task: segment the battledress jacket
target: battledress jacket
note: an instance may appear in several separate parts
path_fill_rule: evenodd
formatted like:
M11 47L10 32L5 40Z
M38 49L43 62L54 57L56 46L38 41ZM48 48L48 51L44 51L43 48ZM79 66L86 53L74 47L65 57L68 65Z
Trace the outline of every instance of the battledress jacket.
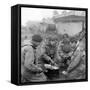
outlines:
M85 58L81 57L83 56L85 51L81 52L83 51L80 51L80 47L78 47L74 54L72 58L72 60L67 70L69 74L68 77L68 79L84 79L85 77Z
M25 81L29 82L27 81L31 82L29 81L45 81L46 79L45 75L42 73L41 72L40 68L37 64L38 63L37 59L39 56L39 52L36 52L39 50L37 49L35 54L34 51L34 50L31 44L30 44L28 45L27 45L23 47L22 46L21 53L21 73L22 77L26 80ZM36 59L36 63L35 65L34 63L35 57Z

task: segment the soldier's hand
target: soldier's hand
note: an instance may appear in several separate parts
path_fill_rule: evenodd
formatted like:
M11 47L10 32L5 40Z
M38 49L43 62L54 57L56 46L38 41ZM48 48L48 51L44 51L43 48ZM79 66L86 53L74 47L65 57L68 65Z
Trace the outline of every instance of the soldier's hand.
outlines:
M51 67L51 65L49 64L44 64L45 68L50 69Z
M63 76L64 75L68 75L68 72L66 71L62 71Z
M73 52L71 52L70 51L69 56L72 56Z
M38 67L40 68L38 68L39 72L43 72L42 68Z
M51 61L51 65L54 65L56 63L53 61Z

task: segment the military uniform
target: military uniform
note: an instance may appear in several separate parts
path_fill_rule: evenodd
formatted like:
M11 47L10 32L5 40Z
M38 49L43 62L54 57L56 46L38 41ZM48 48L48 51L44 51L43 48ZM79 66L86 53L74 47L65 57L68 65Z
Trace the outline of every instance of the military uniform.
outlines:
M70 79L68 80L73 79L85 79L85 51L82 52L80 47L78 47L74 54L72 58L72 60L67 70L68 74L68 78L66 79Z
M64 76L62 72L67 70L67 68L68 68L71 61L71 56L73 52L70 44L70 39L68 38L63 38L63 40L59 42L57 50L57 56L59 69L59 80L66 80L66 76Z
M57 58L59 59L60 63L59 62L60 66L59 64L60 67L64 65L64 68L67 68L68 66L68 61L72 60L71 59L72 50L71 47L70 42L68 38L66 38L62 41L60 41L58 46L57 53Z
M21 68L22 82L33 82L46 81L46 78L43 72L42 73L42 69L38 66L38 62L37 58L38 54L37 56L38 52L36 50L38 49L34 49L32 45L32 44L25 46L21 48L21 60L22 64L21 62Z
M56 59L57 44L58 43L56 43L52 45L50 42L51 41L48 41L44 42L44 43L42 47L43 51L44 51L39 60L39 66L40 64L44 71L48 71L44 73L46 74L44 75L46 75L48 80L53 80L57 77L57 73L56 75L54 74L59 72L54 70L48 69L46 69L45 64L52 65L54 66L55 65L57 60ZM51 40L52 40L52 38L48 38ZM55 39L54 37L53 40ZM46 42L47 42L47 43L46 44Z

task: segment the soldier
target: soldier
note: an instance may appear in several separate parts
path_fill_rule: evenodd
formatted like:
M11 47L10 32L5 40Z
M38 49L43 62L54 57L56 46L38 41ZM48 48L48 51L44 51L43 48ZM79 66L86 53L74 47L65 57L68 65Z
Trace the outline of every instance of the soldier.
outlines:
M40 61L43 63L41 64L45 63L48 64L53 63L54 65L53 60L55 59L57 44L57 32L56 25L54 24L48 24L47 28L46 29L46 34L47 36L44 43L42 47L43 54Z
M63 74L68 76L67 79L71 80L70 79L84 79L85 78L85 63L84 63L85 58L82 57L85 55L85 53L84 54L83 47L81 45L83 44L81 42L76 42L76 40L74 40L71 42L72 43L72 46L74 51L75 50L71 58L71 63L69 65L66 71L63 72ZM76 51L75 48L76 48ZM78 47L77 47L78 46ZM76 47L77 47L77 48ZM83 51L83 52L82 51ZM83 59L84 59L84 60Z
M44 75L42 70L41 67L38 66L37 53L36 51L42 40L42 37L39 35L34 35L33 34L31 43L26 46L22 47L21 51L22 50L21 54L22 53L21 69L22 73L21 71L22 77L22 82L35 82L33 81L37 82L42 81L46 81L46 79L45 75Z
M59 42L57 53L57 56L59 60L61 63L59 63L61 68L62 66L64 70L65 69L68 67L68 63L71 59L71 57L70 56L72 52L71 48L70 41L68 34L64 34L63 36L63 40Z
M57 44L57 36L55 35L56 36L52 36L48 37L43 47L44 51L43 54L39 60L39 64L41 64L41 66L45 71L45 75L46 75L48 80L53 80L56 76L54 71L56 67L57 68L56 62L56 58ZM54 77L54 75L55 75L55 76Z
M45 47L45 50L47 51L45 51L47 55L48 56L52 59L54 60L56 52L56 47L57 49L56 45L57 47L57 37L53 36L48 38L48 42Z
M60 41L57 49L57 55L58 63L59 71L60 77L59 75L60 79L59 77L60 80L65 80L66 78L67 77L63 75L63 71L64 73L67 69L71 61L71 56L73 52L70 44L70 39L68 35L69 34L64 34L63 36L63 40Z

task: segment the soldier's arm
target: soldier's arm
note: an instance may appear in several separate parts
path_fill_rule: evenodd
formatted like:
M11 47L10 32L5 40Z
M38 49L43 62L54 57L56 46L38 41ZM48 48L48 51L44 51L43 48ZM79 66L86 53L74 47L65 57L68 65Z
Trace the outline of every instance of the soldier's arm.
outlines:
M63 53L61 49L61 44L60 42L57 48L56 56L60 63L61 62L62 62L61 56L63 56Z
M29 69L29 70L34 72L38 72L42 71L41 68L40 68L36 65L34 63L33 51L32 48L29 48L29 49L25 55L25 61L24 66Z
M50 58L52 57L50 57L46 54L44 54L43 57L44 57L46 61L51 62L49 63L54 64L55 62Z
M41 49L42 55L41 55L45 60L49 61L51 58L45 53L46 49L44 48L46 48L46 44L44 42L43 45L42 44Z
M43 58L45 58L45 60L50 61L51 59L47 54L43 54Z
M67 72L69 72L76 68L79 64L81 60L81 52L77 52L77 54L73 57L71 62L68 68L67 67Z

